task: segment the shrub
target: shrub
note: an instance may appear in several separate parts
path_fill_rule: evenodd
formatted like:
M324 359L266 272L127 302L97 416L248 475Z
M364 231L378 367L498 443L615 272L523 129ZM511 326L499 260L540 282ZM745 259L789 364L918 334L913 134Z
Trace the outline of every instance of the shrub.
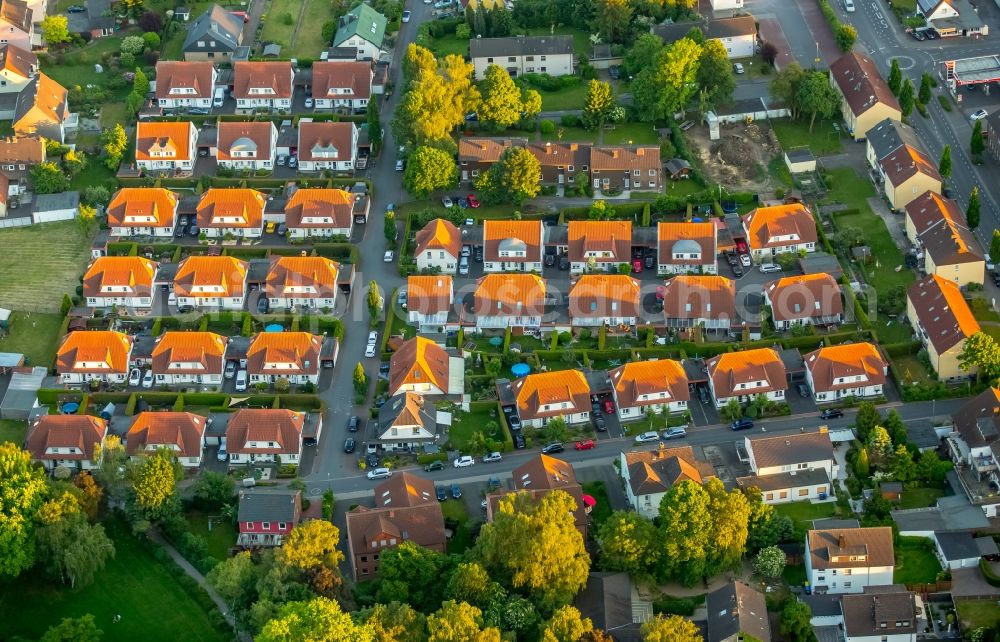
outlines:
M578 127L580 124L580 119L577 115L571 114L566 114L560 117L560 123L566 127Z
M157 33L151 32L147 32L143 34L142 38L146 45L146 49L159 49L161 41L160 37Z
M544 135L551 135L556 131L556 127L554 122L546 119L541 121L539 125L540 132Z

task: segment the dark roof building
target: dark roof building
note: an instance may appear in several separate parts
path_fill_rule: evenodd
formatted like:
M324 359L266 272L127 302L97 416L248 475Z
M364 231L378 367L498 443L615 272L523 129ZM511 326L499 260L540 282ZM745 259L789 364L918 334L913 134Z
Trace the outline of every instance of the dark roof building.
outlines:
M707 624L707 642L734 642L742 639L745 634L764 642L770 642L771 635L764 595L744 582L734 581L706 595L706 603L708 615Z
M524 36L498 38L477 38L470 40L470 58L487 57L538 55L556 55L565 54L572 55L574 51L572 36L566 35Z
M186 57L194 55L199 59L203 56L212 58L216 54L224 54L220 57L231 56L240 44L242 36L243 22L240 18L227 11L217 4L213 4L209 9L195 20L189 27L182 49Z

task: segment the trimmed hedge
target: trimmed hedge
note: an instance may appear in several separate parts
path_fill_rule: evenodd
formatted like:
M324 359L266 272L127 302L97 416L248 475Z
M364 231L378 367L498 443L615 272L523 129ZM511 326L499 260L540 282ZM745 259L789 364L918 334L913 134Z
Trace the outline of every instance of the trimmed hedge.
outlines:
M979 562L979 566L982 574L987 583L995 587L1000 587L1000 577L993 570L989 562L984 558L980 558Z
M492 407L496 410L503 441L502 452L509 452L513 450L513 439L508 426L506 420L501 404L497 401L475 401L470 403L470 412L482 412L489 411Z
M208 406L213 409L232 411L244 407L271 408L276 398L280 398L280 407L298 411L318 411L324 409L323 401L315 394L292 393L282 394L258 394L240 395L240 397L249 397L246 403L236 408L228 408L232 396L222 393L183 393L184 403L189 406ZM125 414L130 415L134 414L136 402L141 399L153 406L174 406L182 393L154 391L133 393L123 392L111 392L91 393L87 395L69 394L63 389L40 389L37 396L40 404L56 404L60 400L86 400L98 407L102 407L108 403L126 404Z

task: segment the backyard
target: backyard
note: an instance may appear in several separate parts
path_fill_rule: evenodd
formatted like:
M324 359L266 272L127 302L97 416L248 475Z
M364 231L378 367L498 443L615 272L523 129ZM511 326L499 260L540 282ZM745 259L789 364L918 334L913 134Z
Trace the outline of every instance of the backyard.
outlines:
M449 430L449 442L454 450L464 451L476 433L484 433L487 438L498 442L503 440L497 417L497 407L495 403L474 404L469 412L465 412L457 408L453 411L453 422ZM488 429L492 424L496 427L492 433Z
M595 499L596 503L590 514L590 518L595 528L600 527L607 519L611 517L613 511L606 490L605 485L603 481L596 481L581 484L584 495L589 495Z
M475 525L475 520L470 521L464 502L459 499L449 499L441 503L442 512L446 522L450 520L458 524L447 546L448 553L460 555L473 545L472 530Z
M934 553L933 546L930 539L918 537L899 537L895 549L896 564L894 574L894 582L904 584L914 584L934 582L941 569L940 563Z
M542 111L578 110L583 109L587 94L587 85L584 81L555 91L550 91L538 90L542 100Z
M833 517L836 506L835 502L814 503L806 501L774 505L775 512L789 517L798 523L811 528L813 520L830 518Z
M936 505L938 499L946 494L942 489L932 488L915 488L913 489L907 489L903 491L900 502L900 508L905 509L909 509L931 507Z
M235 545L237 538L237 531L231 520L226 519L218 514L210 515L200 511L190 510L185 513L185 517L191 532L204 538L207 545L207 550L210 556L221 561L228 559L230 548ZM187 411L192 412L192 408L186 408Z
M0 352L24 353L27 365L38 365L50 368L54 363L57 349L60 339L60 330L63 318L57 313L14 312L10 320L8 333L0 339Z
M963 600L956 603L956 608L962 628L969 631L982 627L995 627L1000 621L1000 603L994 600Z
M808 147L815 156L826 156L840 153L842 149L839 130L834 130L834 120L816 120L811 132L808 120L781 119L771 121L771 125L784 150L799 147Z
M5 248L0 259L0 274L15 275L0 282L0 305L15 310L54 312L59 311L64 293L73 296L87 264L90 252L90 240L76 220L60 222L0 230L0 246Z
M105 642L140 640L170 642L181 640L214 642L226 639L211 625L207 612L181 588L177 581L130 532L123 521L115 520L104 524L116 547L116 555L97 576L93 584L73 589L54 583L36 570L29 571L16 579L0 581L0 618L6 637L20 636L38 639L50 625L57 623L64 617L79 617L88 613L93 614L98 627L103 629ZM113 624L113 619L120 614L121 620Z
M0 443L5 442L11 442L19 445L23 444L27 426L26 422L14 420L0 420Z

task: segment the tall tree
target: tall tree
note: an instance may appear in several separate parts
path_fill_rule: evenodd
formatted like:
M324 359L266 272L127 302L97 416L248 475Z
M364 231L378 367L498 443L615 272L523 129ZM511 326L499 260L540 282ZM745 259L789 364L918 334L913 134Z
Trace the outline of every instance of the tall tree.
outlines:
M905 424L897 410L891 409L886 416L882 424L890 436L893 443L898 445L907 443L908 437Z
M672 577L691 587L705 576L708 557L712 546L713 522L710 496L701 485L689 480L685 480L671 487L662 500L659 509L661 537L661 565L663 577Z
M94 520L97 516L98 509L103 495L103 490L95 481L93 475L86 471L76 475L73 479L73 484L82 491L77 498L80 504L82 510L89 520Z
M712 545L707 560L707 575L714 575L725 570L737 568L740 564L746 548L750 507L745 495L739 491L727 492L721 480L713 476L703 485L711 501L709 506L713 527Z
M68 42L72 39L68 29L68 18L63 15L49 15L43 19L40 26L44 40L49 46L53 46Z
M582 536L575 526L574 511L575 501L563 491L554 491L536 502L526 493L512 494L502 499L493 522L485 525L476 544L473 557L479 560L492 576L507 582L514 588L524 590L542 610L554 608L569 601L585 585L589 570L589 557L586 552Z
M912 112L914 105L914 92L912 84L909 78L905 78L899 93L899 101L901 113L904 118L907 118Z
M451 574L445 589L445 598L459 602L465 602L480 608L485 608L495 601L503 601L505 590L498 584L492 580L486 570L478 562L465 562L459 564Z
M371 627L366 624L355 624L349 613L344 612L338 602L322 597L317 597L308 601L289 602L281 607L277 618L268 621L256 637L256 642L340 642L344 640L355 642L374 642Z
M634 577L649 576L659 563L660 549L656 529L651 520L645 518L634 512L616 511L602 524L598 527L596 539L600 544L600 565L603 570L623 571Z
M407 604L392 602L387 604L379 603L372 608L361 611L358 615L358 620L372 628L373 642L423 642L427 639L426 622L426 617Z
M1 442L0 447L0 574L15 577L35 564L35 517L45 500L48 490L42 469L32 464L30 454L10 442Z
M939 160L938 169L943 179L947 179L951 176L952 170L952 162L950 149L950 145L945 145L942 150Z
M780 620L780 630L789 642L816 642L817 638L810 621L812 615L810 607L792 596L787 602L781 613Z
M367 375L361 362L358 362L353 372L353 384L356 394L361 395L366 395L368 387Z
M344 554L337 549L340 534L339 529L330 522L323 520L308 520L295 527L284 540L276 555L278 563L294 569L305 571L321 566L336 571L344 559Z
M378 319L382 311L384 303L384 299L381 294L378 284L374 279L369 283L366 301L370 317L374 321Z
M995 264L1000 263L1000 230L994 229L992 234L989 251L991 261Z
M703 642L698 627L692 622L680 616L672 615L665 617L661 615L644 623L641 628L641 632L644 642Z
M970 150L972 155L977 158L983 153L985 146L982 130L982 120L978 120L974 122L970 143Z
M591 79L588 84L587 95L582 116L582 120L585 127L592 130L601 128L609 120L613 110L617 105L614 93L609 83Z
M511 202L517 205L527 199L534 198L540 191L541 166L537 158L527 149L520 147L513 147L504 151L499 160L478 178L475 184L476 189L480 191L483 202L488 205Z
M654 34L650 33L642 33L635 41L624 57L623 64L623 70L627 75L636 76L643 70L653 65L664 46L663 40Z
M431 145L454 149L454 143L451 138L451 131L464 123L466 114L477 110L480 100L480 93L472 81L473 67L459 56L449 55L445 57L438 68L432 71L427 69L424 53L418 53L411 57L415 76L409 83L406 92L397 108L393 126L398 138L420 145ZM423 48L415 47L417 52Z
M47 161L36 164L30 171L32 188L34 192L40 194L51 194L64 192L68 189L69 183L69 179L66 175L56 163L51 161Z
M921 77L921 81L918 94L918 99L921 104L927 104L930 100L932 96L933 80L929 74L925 72Z
M103 569L107 560L115 556L115 548L101 525L88 522L75 496L67 492L47 501L39 511L37 518L40 524L37 533L38 554L50 575L68 584L73 588L90 584L98 572Z
M105 164L110 170L117 171L119 165L126 149L128 145L128 138L121 123L116 123L114 127L110 129L105 129L101 137L102 147L106 155Z
M623 43L630 29L633 10L629 0L596 0L594 5L597 30L606 43Z
M958 359L960 368L967 373L975 371L980 379L995 385L997 377L1000 376L1000 345L994 340L992 336L984 332L977 332L966 339Z
M418 198L423 198L435 191L454 187L458 181L458 168L452 154L434 147L422 146L416 149L409 159L406 168L403 181L404 186L409 193Z
M911 453L904 444L900 444L895 449L893 453L891 468L891 474L896 480L905 484L909 482L915 478L917 470Z
M724 45L717 39L713 39L706 42L702 47L698 65L697 80L698 85L706 91L707 104L713 108L729 101L732 97L735 86L733 68Z
M404 84L435 73L437 69L437 62L432 51L414 43L410 43L407 48L403 61L403 70Z
M870 475L870 465L868 453L866 447L861 447L858 452L854 467L856 477L863 479L867 479Z
M689 38L682 38L661 50L653 64L640 72L632 84L633 100L643 120L652 120L668 118L687 105L697 88L696 82L701 48Z
M895 57L891 59L890 72L887 81L888 86L894 95L898 96L902 85L902 74L898 58Z
M793 61L778 72L770 84L770 90L771 94L791 107L795 115L798 115L797 98L799 88L806 79L807 73L798 63Z
M796 92L795 101L802 113L810 114L810 134L814 125L817 116L824 118L831 118L839 106L839 98L831 85L825 72L813 71L807 74Z
M409 604L421 612L429 612L442 603L446 585L440 579L449 575L450 560L442 554L407 541L381 554L379 566L379 587L375 597L378 602L385 603L396 601Z
M579 642L582 636L592 631L594 626L589 618L584 618L576 607L568 605L556 610L546 624L542 632L542 642Z
M472 640L479 642L500 642L500 631L494 628L483 629L483 619L480 609L465 603L458 603L451 600L443 603L439 610L427 618L427 626L429 633L428 642L466 642Z
M39 642L100 642L104 631L98 628L93 615L89 613L77 618L63 618L60 623L52 626L42 635Z
M858 438L862 443L866 443L870 432L875 426L881 423L882 417L874 403L870 401L864 401L859 406L855 421Z
M877 426L870 432L867 444L867 448L871 462L877 467L884 470L884 467L888 465L892 452L892 440L887 430L881 426Z
M477 113L480 121L489 125L497 131L504 130L520 120L522 108L521 92L507 71L498 65L490 64L486 70L480 88L482 99Z
M383 127L381 123L379 102L378 98L368 101L366 120L368 127L368 136L372 154L376 155L380 152L383 141Z
M232 609L240 610L248 608L253 597L257 574L257 569L249 551L243 551L227 559L213 567L207 577L209 582Z
M980 199L978 186L974 186L970 194L966 210L966 217L967 225L970 230L974 230L979 227L980 219Z
M174 460L172 455L163 449L143 458L141 462L129 468L129 476L136 505L140 508L149 519L156 519L160 517L174 493L176 482Z

